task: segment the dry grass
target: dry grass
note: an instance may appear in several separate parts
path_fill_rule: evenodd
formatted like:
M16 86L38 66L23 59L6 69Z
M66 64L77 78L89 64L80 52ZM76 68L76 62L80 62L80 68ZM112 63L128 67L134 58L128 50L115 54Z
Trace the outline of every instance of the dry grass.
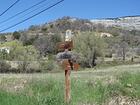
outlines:
M138 98L140 93L139 90L139 84L135 85L134 86L132 82L138 82L138 75L136 79L135 80L135 76L127 76L125 77L129 79L122 78L120 79L121 75L125 72L129 72L131 74L140 74L140 64L137 64L133 65L126 65L110 67L103 69L86 69L83 71L77 71L79 72L72 71L71 75L72 85L72 105L92 105L96 104L97 105L101 105L101 103L107 103L104 105L130 105L128 104L120 104L122 103L129 103L134 102L137 104L129 104L132 105L140 105L140 102ZM58 100L63 99L64 79L64 73L63 71L61 73L57 73L35 74L0 74L0 92L0 97L5 95L9 97L17 97L21 94L20 99L17 98L16 102L22 100L23 104L20 105L28 105L28 103L29 103L34 104L30 101L34 101L40 103L39 105L45 105L44 101L47 102L53 103L48 105L58 104L63 105L63 101L59 102ZM14 104L15 100L11 101L6 105L16 105L18 104ZM27 98L32 97L31 100L27 103L24 103L25 99L29 99ZM138 93L138 95L130 94L133 89L136 94ZM3 91L7 91L8 95L4 93L1 93L1 92L5 92ZM9 95L9 93L15 94L14 96ZM115 91L118 91L117 96L115 92ZM122 96L125 94L127 96ZM117 101L119 104L116 104ZM3 103L5 102L1 100ZM26 93L26 95L23 94ZM48 93L45 92L47 91ZM43 98L44 100L41 99Z

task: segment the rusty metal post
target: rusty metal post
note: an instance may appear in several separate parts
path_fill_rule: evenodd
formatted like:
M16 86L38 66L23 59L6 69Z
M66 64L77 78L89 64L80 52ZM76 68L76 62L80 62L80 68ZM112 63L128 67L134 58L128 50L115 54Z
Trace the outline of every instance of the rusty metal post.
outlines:
M57 45L57 50L58 52L62 52L64 53L60 56L58 58L62 60L62 67L64 68L65 72L65 98L64 96L66 104L69 104L71 100L71 83L70 76L71 70L76 70L80 67L79 66L75 61L75 64L72 60L72 54L68 52L71 51L72 51L73 47L73 43L71 35L67 34L66 37L65 42L59 42Z
M65 101L67 104L70 103L71 97L71 86L70 73L72 71L68 70L65 70Z

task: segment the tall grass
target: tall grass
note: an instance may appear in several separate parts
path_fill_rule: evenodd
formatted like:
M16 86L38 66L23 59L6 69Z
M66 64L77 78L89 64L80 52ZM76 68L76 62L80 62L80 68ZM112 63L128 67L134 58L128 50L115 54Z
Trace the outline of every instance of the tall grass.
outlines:
M140 100L140 73L135 74L131 74L127 72L125 73L123 73L119 78L121 86L121 91L122 95L126 95L134 98L139 98Z
M136 74L124 73L120 76L118 76L118 82L114 83L105 84L104 81L96 80L91 80L85 81L77 79L72 78L71 85L72 83L71 93L72 97L70 105L80 105L89 104L94 105L92 104L101 105L103 104L101 103L105 103L109 98L114 97L118 95L128 96L134 98L140 99L140 74ZM31 81L29 81L24 90L20 92L12 92L0 91L0 105L65 105L64 98L64 80L57 81L57 80L51 78L47 80L43 79L40 80L34 79Z

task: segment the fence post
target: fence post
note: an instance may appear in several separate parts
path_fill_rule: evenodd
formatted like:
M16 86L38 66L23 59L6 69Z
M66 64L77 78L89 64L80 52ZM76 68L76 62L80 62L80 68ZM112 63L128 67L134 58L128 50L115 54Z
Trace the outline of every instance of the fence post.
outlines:
M71 86L70 73L72 71L68 70L65 70L65 100L67 104L70 103L71 95Z

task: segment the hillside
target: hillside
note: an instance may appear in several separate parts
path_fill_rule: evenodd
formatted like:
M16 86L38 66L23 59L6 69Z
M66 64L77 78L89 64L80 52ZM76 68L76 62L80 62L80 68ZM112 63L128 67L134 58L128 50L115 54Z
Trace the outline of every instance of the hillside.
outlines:
M51 22L40 25L33 25L28 28L30 29L27 29L27 33L29 33L29 35L36 35L38 33L39 35L46 34L51 34L56 33L65 34L66 30L70 29L75 34L79 33L80 32L90 31L103 32L109 33L115 36L117 35L117 36L124 32L124 31L131 34L132 31L135 31L135 35L139 35L140 29L140 16L127 16L125 17L113 18L99 19L95 19L91 20L87 19L82 19L70 17L64 17Z
M13 61L7 65L7 62L2 63L1 65L6 65L8 68L0 68L4 72L19 72L19 68L21 70L20 72L42 72L42 70L48 71L55 69L53 65L56 65L56 61L55 57L58 53L58 43L63 42L66 34L67 30L69 30L73 36L74 48L74 52L73 57L79 62L81 67L89 67L91 68L95 66L102 66L117 65L124 64L139 63L140 59L140 31L135 28L131 29L131 26L125 27L127 26L116 25L115 26L113 22L118 21L122 24L124 24L120 22L124 19L124 20L128 20L137 19L138 22L138 16L136 17L126 17L110 19L105 19L101 21L99 20L95 22L87 19L83 19L68 17L64 17L56 20L52 22L46 23L39 25L32 25L27 30L17 31L13 33L9 33L1 34L0 39L0 59L6 61L4 60ZM11 64L14 61L23 61L19 63L24 63L23 60L30 61L38 61L36 62L30 62L30 65L26 62L29 67L25 66L27 70L22 70L22 66L13 67ZM48 65L52 64L52 66L45 67L45 64L38 62L48 58L50 62L44 62ZM39 67L33 67L34 63ZM12 53L6 53L4 52L11 52ZM12 68L13 71L11 71L11 66ZM127 25L130 22L128 21ZM111 22L107 21L113 21Z
M55 20L51 22L46 23L38 25L31 25L28 29L20 30L20 33L25 33L29 35L29 36L42 35L52 34L56 33L65 34L66 30L70 29L75 34L80 33L78 32L91 31L106 32L114 35L118 35L124 31L128 31L129 32L135 30L137 35L139 34L140 28L140 16L129 16L114 18L96 19L88 20L90 19L85 19L75 18L67 16L59 19ZM4 34L0 33L3 35L8 35L8 34L8 33ZM11 35L11 33L10 32L9 35Z
M113 18L97 19L94 19L90 21L93 22L95 24L99 24L100 23L105 25L106 26L120 26L130 30L132 30L137 29L135 30L140 30L140 16L127 16L123 17Z

